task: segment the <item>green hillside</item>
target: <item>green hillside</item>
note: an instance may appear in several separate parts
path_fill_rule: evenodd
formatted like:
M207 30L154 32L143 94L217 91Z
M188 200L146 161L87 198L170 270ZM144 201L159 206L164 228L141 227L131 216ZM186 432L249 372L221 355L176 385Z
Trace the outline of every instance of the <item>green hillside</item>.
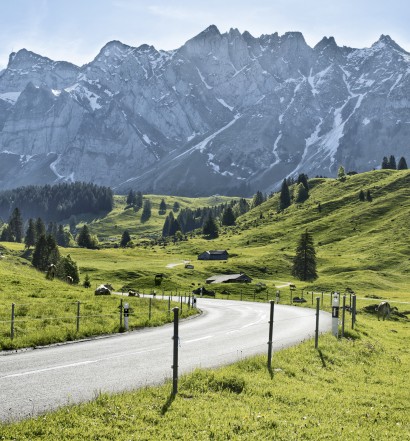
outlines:
M210 285L218 297L236 299L242 298L266 301L279 289L284 302L289 298L288 283L297 284L296 296L303 290L329 293L334 290L344 292L347 287L351 288L361 297L369 297L365 302L361 300L360 307L375 303L374 297L387 298L394 302L410 301L409 285L410 279L409 219L410 209L410 171L381 170L350 176L343 182L332 179L315 179L310 181L310 198L302 204L293 205L281 213L277 213L278 195L240 217L235 227L223 227L217 239L207 240L198 232L184 241L162 245L151 243L132 208L125 210L124 198L118 197L115 209L104 218L90 222L92 233L117 239L124 229L130 229L138 245L132 248L105 247L98 250L79 248L60 248L62 255L70 254L79 266L81 283L87 274L91 280L92 289L87 290L80 286L70 286L58 280L49 281L30 265L23 244L2 243L4 256L0 260L0 304L3 308L0 318L4 322L0 330L5 339L9 334L10 304L35 303L38 310L53 311L52 299L58 300L59 310L71 316L64 329L57 323L47 336L36 328L38 342L79 338L73 331L74 301L80 300L101 313L114 314L111 322L83 328L83 336L97 333L118 331L117 309L118 299L95 299L94 288L101 283L111 283L117 291L132 289L147 293L156 290L158 294L176 292L189 294L193 288L204 285L205 279L215 274L246 272L254 281L250 284L230 284ZM312 234L315 242L319 277L314 283L300 282L291 276L292 261L298 239L307 228ZM166 197L169 208L176 200L184 207L200 207L218 204L230 199L218 197L212 201ZM227 249L230 256L228 261L198 261L197 255L209 249ZM147 223L151 233L157 237L162 228L162 217L154 205L152 218ZM372 202L359 202L359 190L371 190ZM21 323L20 335L31 334L27 324ZM163 274L162 284L155 285L155 274ZM18 314L32 315L24 308L19 306ZM151 197L154 204L160 204L161 196ZM408 310L407 305L396 304L401 311ZM190 262L195 268L185 269L185 262ZM43 327L50 329L52 320ZM9 340L4 347L13 346ZM53 334L58 327L58 338Z
M187 241L178 242L167 246L151 245L146 241L135 248L90 250L77 248L62 249L63 254L69 253L77 261L83 278L87 272L95 284L109 281L118 286L129 284L139 289L151 289L153 285L153 275L160 272L166 275L162 288L186 290L193 284L203 283L204 279L215 273L245 272L254 279L271 285L283 281L296 283L298 287L319 290L344 290L347 286L367 294L375 293L393 298L399 294L404 295L409 281L410 259L409 239L410 189L410 171L381 170L349 176L344 183L334 179L310 179L310 198L302 204L294 204L283 212L277 213L278 194L236 220L238 225L231 227L223 227L219 238L206 241L199 232ZM103 218L89 222L90 230L101 238L110 238L117 244L123 231L127 228L136 242L150 234L159 237L165 216L157 213L162 196L149 196L153 204L151 220L142 225L140 221L140 214L132 209L125 209L124 197L116 197L116 205L113 211ZM291 267L297 241L306 228L312 233L316 248L319 278L312 284L299 283L291 278ZM231 199L218 196L206 199L197 199L165 197L169 208L177 200L182 208L187 207L193 208L220 204ZM232 257L226 262L213 262L197 261L198 254L209 249L227 249ZM371 190L372 202L360 202L358 197L360 190ZM182 263L189 260L195 266L194 270L186 270ZM12 249L23 249L20 244L8 244ZM321 211L317 210L320 202Z
M69 250L84 272L91 272L98 281L107 278L117 283L130 282L147 289L152 287L152 274L159 272L167 274L165 289L186 289L192 283L201 283L206 278L215 273L242 271L259 281L272 285L281 281L293 281L301 288L320 290L344 290L347 286L366 294L375 294L392 298L404 295L409 281L410 259L409 241L410 187L410 171L381 170L350 176L343 182L332 179L312 179L309 199L302 204L294 204L283 212L277 213L278 195L239 218L235 227L222 227L220 237L212 241L206 240L199 234L189 240L163 247L149 246L126 249L92 251L80 249ZM312 233L316 247L319 277L313 284L299 283L291 278L291 267L297 241L306 228ZM117 230L130 229L136 238L143 234L133 212L121 209L120 205L104 219L90 225L91 230L99 234L108 225L118 225ZM208 249L227 249L231 257L226 263L197 261L197 254ZM150 224L151 232L158 233L162 227L162 217L158 216L153 208L153 218ZM370 190L373 202L359 202L359 190ZM181 263L185 260L194 264L195 270L185 270L183 265L167 268L169 264ZM179 202L189 205L194 201L186 199ZM196 206L203 206L202 202L195 201ZM317 210L320 202L321 211Z

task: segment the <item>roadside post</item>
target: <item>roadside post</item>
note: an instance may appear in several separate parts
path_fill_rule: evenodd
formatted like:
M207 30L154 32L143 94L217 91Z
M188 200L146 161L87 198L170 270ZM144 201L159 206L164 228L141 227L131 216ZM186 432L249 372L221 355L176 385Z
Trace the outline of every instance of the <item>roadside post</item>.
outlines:
M123 312L124 310L124 326L126 331L130 330L129 329L129 321L128 323L129 317L129 305L128 303L124 303Z
M179 308L175 306L172 310L174 314L174 324L173 347L173 365L171 366L173 370L173 384L172 395L175 396L178 391L178 355L179 333L178 324L179 320Z
M275 303L272 299L270 302L270 312L269 331L268 350L268 369L271 370L272 352L272 339L273 331L274 311L274 307Z
M341 337L344 338L345 323L345 319L346 303L346 295L343 296L342 313L342 324Z
M14 330L15 312L15 305L16 304L12 303L11 314L11 329L10 336L13 341L14 338Z
M78 334L80 327L80 301L77 301L77 308L76 325L76 331Z
M279 304L280 296L280 291L278 290L276 290L276 303Z
M352 296L352 329L354 329L354 327L356 320L356 296L354 293Z
M319 315L320 303L320 299L318 296L316 299L316 318L315 337L315 349L319 348L318 347L319 328Z
M339 311L339 293L335 292L334 292L332 296L332 332L333 334L337 339L338 335L338 331Z

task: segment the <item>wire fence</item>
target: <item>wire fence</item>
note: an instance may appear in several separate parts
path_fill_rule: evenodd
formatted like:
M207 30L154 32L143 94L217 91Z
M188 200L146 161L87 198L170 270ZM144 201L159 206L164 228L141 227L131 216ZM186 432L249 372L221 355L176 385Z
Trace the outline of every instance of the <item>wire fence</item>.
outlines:
M181 316L187 316L194 313L193 297L191 295L181 294L177 297L172 293L166 297L164 292L163 299L153 296L118 298L113 296L86 301L56 302L50 301L38 301L0 305L0 349L10 349L16 347L21 347L19 340L23 340L29 345L38 345L105 333L120 332L147 326L154 326L171 321L171 308L178 305ZM127 304L126 321L125 312Z

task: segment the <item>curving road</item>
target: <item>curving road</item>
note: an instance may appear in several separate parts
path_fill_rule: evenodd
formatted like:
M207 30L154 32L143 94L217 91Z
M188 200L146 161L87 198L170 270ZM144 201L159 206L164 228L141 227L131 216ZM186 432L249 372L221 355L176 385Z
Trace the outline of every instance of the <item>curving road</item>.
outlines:
M0 356L0 421L29 417L64 405L93 399L99 392L117 392L160 383L172 376L172 346L173 324L109 337L21 352ZM189 372L198 367L214 367L234 362L242 358L267 351L269 309L269 304L198 298L197 306L204 312L198 317L180 322L179 373ZM315 310L282 305L276 305L273 330L274 350L299 342L314 335L315 325ZM320 312L320 332L331 330L331 318L328 313Z

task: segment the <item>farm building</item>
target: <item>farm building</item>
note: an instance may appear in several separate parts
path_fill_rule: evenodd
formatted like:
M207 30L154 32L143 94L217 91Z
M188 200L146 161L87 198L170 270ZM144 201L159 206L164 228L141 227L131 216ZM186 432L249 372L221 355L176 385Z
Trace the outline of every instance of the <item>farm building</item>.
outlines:
M198 256L198 260L227 260L229 256L227 251L225 250L210 250L204 252Z
M238 274L218 275L216 275L212 276L205 280L207 284L216 283L249 283L253 280L250 277L243 273Z

